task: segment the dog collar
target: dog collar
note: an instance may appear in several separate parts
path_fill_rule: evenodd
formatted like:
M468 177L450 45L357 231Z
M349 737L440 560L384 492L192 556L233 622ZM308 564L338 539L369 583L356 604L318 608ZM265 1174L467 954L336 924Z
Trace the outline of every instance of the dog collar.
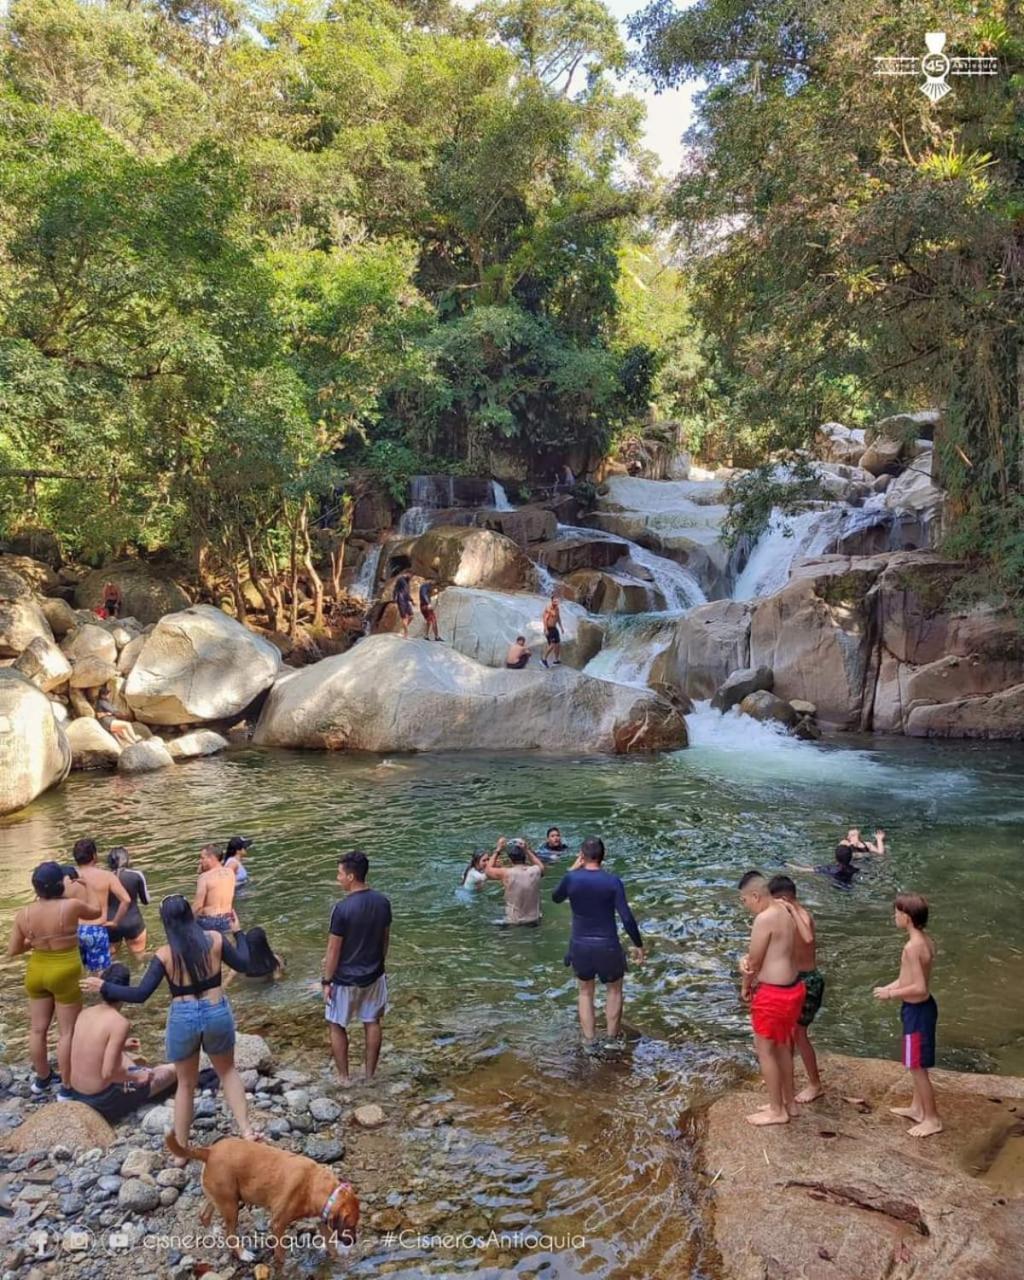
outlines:
M351 1184L343 1181L339 1183L329 1196L320 1215L322 1221L328 1220L339 1196L343 1190L351 1190Z

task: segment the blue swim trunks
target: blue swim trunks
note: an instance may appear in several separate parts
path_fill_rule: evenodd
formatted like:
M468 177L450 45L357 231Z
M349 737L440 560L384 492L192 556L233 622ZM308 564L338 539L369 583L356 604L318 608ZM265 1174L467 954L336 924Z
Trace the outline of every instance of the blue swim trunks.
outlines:
M112 963L110 936L108 929L98 924L78 924L78 943L83 967L93 973L104 970Z
M901 1009L903 1032L903 1066L908 1069L931 1069L935 1064L936 1032L938 1012L937 1005L933 997L929 996L926 1000L919 1002L903 1002Z

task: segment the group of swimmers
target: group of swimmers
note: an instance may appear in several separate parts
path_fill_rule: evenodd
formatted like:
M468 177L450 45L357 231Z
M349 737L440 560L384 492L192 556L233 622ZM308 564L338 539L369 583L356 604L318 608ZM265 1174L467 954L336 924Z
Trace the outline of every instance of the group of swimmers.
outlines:
M113 1121L176 1085L173 1128L180 1143L187 1146L202 1049L207 1053L242 1136L259 1138L250 1125L244 1088L234 1064L235 1023L224 989L234 972L264 979L280 976L284 967L260 928L241 933L234 903L236 887L248 877L243 859L252 842L236 836L223 848L203 846L194 900L172 894L159 905L165 937L138 984L132 986L127 966L111 962L111 945L123 944L138 957L145 951L147 935L141 909L149 900L144 874L133 869L123 847L110 851L107 868L100 867L94 840L79 840L74 849L74 868L44 861L32 874L36 900L17 914L7 955L29 954L25 985L30 1007L31 1093L41 1097L60 1085L59 1098L82 1101ZM817 966L815 921L798 900L794 880L751 870L739 881L741 903L755 916L749 946L739 965L741 998L749 1005L755 1045L769 1102L747 1118L756 1126L787 1123L824 1092L809 1031L822 1002L826 982ZM369 858L357 849L338 858L337 882L343 893L331 914L321 980L331 1048L341 1084L350 1084L348 1026L363 1025L365 1078L375 1074L388 1002L386 967L392 918L390 900L368 885ZM619 937L619 921L634 946L633 960L644 963L644 942L621 879L604 868L605 843L591 835L550 895L554 903L570 903L572 920L565 961L576 977L578 1017L585 1046L596 1046L596 981L606 988L606 1034L611 1041L621 1036L626 955ZM913 1077L913 1100L895 1113L913 1120L910 1135L921 1138L942 1131L927 1070L934 1066L937 1007L929 989L935 949L927 934L928 902L909 892L894 900L894 922L908 935L897 980L874 990L876 999L901 999L905 1065ZM541 879L570 850L554 825L536 850L525 837L499 839L492 851L476 851L461 880L472 891L494 880L504 888L506 927L537 927L541 918ZM140 1059L122 1005L145 1002L166 979L170 995L166 1034L166 1063L151 1068ZM884 831L870 844L853 828L837 847L835 867L845 868L847 857L885 854ZM46 1035L56 1012L58 1075L49 1068ZM795 1092L794 1050L804 1062L808 1085ZM82 1012L82 991L99 994L101 1003ZM838 883L850 883L831 866L821 869Z

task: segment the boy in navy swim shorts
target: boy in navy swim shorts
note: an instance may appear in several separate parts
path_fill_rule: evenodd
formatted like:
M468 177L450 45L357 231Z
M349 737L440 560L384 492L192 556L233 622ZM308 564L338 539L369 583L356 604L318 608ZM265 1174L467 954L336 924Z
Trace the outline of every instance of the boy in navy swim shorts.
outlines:
M874 989L876 999L902 999L901 1013L903 1032L902 1063L912 1073L913 1097L911 1106L889 1108L894 1114L915 1121L907 1133L917 1138L934 1135L942 1131L942 1124L937 1112L934 1094L928 1072L935 1064L935 1044L938 1009L930 990L930 979L935 953L935 944L925 931L929 914L928 902L921 894L906 893L898 895L894 904L894 923L909 934L901 958L900 975L896 982Z

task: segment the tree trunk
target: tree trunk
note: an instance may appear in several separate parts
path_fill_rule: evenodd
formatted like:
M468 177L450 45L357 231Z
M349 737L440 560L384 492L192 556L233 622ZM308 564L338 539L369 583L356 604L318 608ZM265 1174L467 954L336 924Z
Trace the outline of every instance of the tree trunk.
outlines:
M233 561L230 571L230 585L235 604L237 620L244 626L248 626L247 617L247 608L239 574L237 563Z
M314 609L312 622L314 626L322 626L324 618L323 608L324 602L323 583L313 563L311 542L309 534L308 517L308 497L303 503L300 521L300 530L302 538L302 563L311 585Z
M298 532L296 525L297 521L292 521L290 529L290 587L291 595L290 610L289 635L293 640L297 637L298 617L298 576L297 553Z
M267 617L268 624L271 629L276 631L280 630L280 615L274 597L264 584L263 576L260 570L258 557L250 534L245 530L244 535L246 550L246 560L249 571L250 579L261 597Z

